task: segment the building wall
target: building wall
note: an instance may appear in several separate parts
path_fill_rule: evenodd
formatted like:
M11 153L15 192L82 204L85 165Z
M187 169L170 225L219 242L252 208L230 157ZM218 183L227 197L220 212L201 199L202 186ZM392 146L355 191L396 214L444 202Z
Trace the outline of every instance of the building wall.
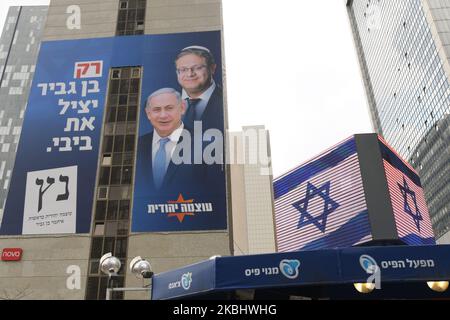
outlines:
M441 174L445 163L450 162L449 144L440 128L450 112L450 70L448 61L449 27L448 20L450 9L443 1L423 0L410 0L394 1L382 0L373 3L363 0L350 0L346 2L372 116L372 120L375 130L406 159L412 164L422 178L426 197L437 239L446 231L442 227L449 220L450 212L445 208L450 198L450 190L445 179ZM444 186L445 196L438 196L435 185ZM427 138L434 129L437 138L430 142Z
M47 22L43 38L43 41L58 40L80 39L89 38L111 37L115 35L118 12L118 0L105 0L101 1L83 0L79 0L75 3L71 0L51 0L48 12ZM81 13L81 22L80 29L69 29L67 26L67 21L72 14L67 13L68 8L73 5L79 6Z
M218 30L222 30L221 7L221 0L148 0L146 8L145 30L145 34L160 34L184 32L192 32ZM85 38L106 37L110 37L115 35L118 14L119 0L113 0L93 1L91 0L80 0L76 3L79 7L81 12L81 29L69 29L66 24L67 19L72 15L67 13L69 7L75 3L72 0L52 0L49 9L46 28L43 41L52 40L81 39Z
M450 174L450 118L450 114L438 121L433 129L428 133L417 147L416 152L417 162L422 164L422 173L421 177L422 183L428 186L428 206L432 209L434 214L431 219L434 226L437 231L436 238L446 238L442 235L450 231ZM432 158L435 150L442 150L441 156ZM439 146L445 145L443 151Z
M17 262L0 261L0 300L7 299L29 299L33 300L54 299L84 299L88 261L87 256L89 251L90 239L88 235L78 236L55 236L51 237L37 236L0 237L0 249L7 248L23 248L22 260ZM78 283L72 282L68 287L69 276L74 275L70 265L80 269L79 288L73 287Z
M446 244L450 244L450 231L446 232L443 236L438 239L437 240L437 244L442 245Z
M450 156L450 110L444 118L437 121L435 126L417 148L416 156L423 158L427 156L428 152L424 154L423 149L427 150L437 148L441 145L445 146L441 156L433 161L422 161L424 168L422 171L422 178L429 186L427 189L428 202L433 214L432 222L437 232L438 243L443 244L450 244ZM450 3L444 1L434 0L422 0L422 4L434 38L440 58L443 63L446 73L450 78ZM440 132L435 129L439 128Z
M245 182L245 166L235 163L230 165L231 181L233 182L231 187L232 199L232 212L233 234L233 239L234 255L244 255L249 253L249 243L247 231L247 214ZM233 153L237 150L242 150L243 146L242 141L242 134L240 132L230 134L230 142L233 138L234 148Z
M228 234L223 232L195 232L174 235L164 234L142 234L130 235L129 239L128 256L127 265L123 267L127 268L126 287L141 287L143 282L130 273L128 266L132 259L137 256L145 257L150 262L155 273L159 273L195 263L206 260L215 255L226 256L230 256L230 249L228 246ZM125 299L148 299L149 295L145 292L128 292Z
M234 148L232 161L236 161L231 166L233 210L233 230L235 255L271 253L276 251L275 240L272 175L270 159L270 141L268 131L262 126L244 127L242 132L235 132L230 134L230 140L234 139L232 146Z
M210 31L217 30L222 30L221 7L221 0L148 0L146 9L145 34L162 34L167 33L190 32Z
M430 25L439 52L440 52L442 61L447 61L446 65L447 71L450 75L450 9L450 5L447 1L431 0L422 0L422 4L428 21Z

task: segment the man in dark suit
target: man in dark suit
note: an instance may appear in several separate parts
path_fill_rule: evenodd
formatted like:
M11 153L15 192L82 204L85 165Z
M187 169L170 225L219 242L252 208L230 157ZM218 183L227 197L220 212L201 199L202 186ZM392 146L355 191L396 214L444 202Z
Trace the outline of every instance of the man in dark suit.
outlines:
M190 156L187 164L174 163L173 157L179 157L181 160L184 151L179 148L185 138L190 140L184 145L187 149L191 148L190 137L190 132L185 129L181 119L186 110L185 106L185 102L181 99L181 95L175 89L169 88L165 88L156 91L148 97L145 109L146 114L154 129L153 131L139 138L138 145L138 152L136 178L137 183L136 192L157 194L171 192L177 192L183 189L187 184L192 183L195 173L194 168L190 163Z
M187 128L193 128L194 121L201 121L202 125L203 131L213 128L224 132L224 126L223 95L222 88L214 81L213 77L217 67L214 58L209 49L199 46L191 46L181 50L175 61L178 82L182 88L182 98L186 103L187 112L183 120Z

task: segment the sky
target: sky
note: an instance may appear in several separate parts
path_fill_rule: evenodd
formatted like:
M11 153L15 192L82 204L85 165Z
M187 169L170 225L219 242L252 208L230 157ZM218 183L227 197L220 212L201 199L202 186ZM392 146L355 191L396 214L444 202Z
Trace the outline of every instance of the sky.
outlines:
M353 134L373 132L354 45L344 2L337 0L317 0L313 1L285 0L247 0L243 1L223 0L224 31L229 125L230 130L239 131L242 126L255 125L264 125L270 131L273 172L275 178L317 155L321 152ZM0 26L3 27L9 5L47 5L49 0L0 0Z

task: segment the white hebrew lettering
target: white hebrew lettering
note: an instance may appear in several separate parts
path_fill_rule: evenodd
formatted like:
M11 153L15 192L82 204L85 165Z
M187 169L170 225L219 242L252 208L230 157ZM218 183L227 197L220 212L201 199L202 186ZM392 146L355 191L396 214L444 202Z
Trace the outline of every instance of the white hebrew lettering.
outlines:
M90 117L89 120L84 117L81 119L82 123L80 129L80 131L84 131L86 130L86 126L89 130L93 131L95 128L93 124L94 120L95 122L95 117Z
M80 146L80 151L89 151L93 149L91 142L91 138L88 136L82 136L84 137L80 137L81 142L84 141L86 142L84 146Z
M77 118L69 118L68 120L67 118L67 123L65 128L64 131L67 132L75 131L75 132L79 131L79 119Z

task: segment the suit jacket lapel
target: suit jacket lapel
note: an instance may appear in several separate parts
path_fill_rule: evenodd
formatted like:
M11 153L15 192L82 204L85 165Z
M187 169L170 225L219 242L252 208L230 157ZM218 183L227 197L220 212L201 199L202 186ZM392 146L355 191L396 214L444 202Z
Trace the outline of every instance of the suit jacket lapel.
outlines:
M217 113L215 106L220 105L221 105L219 100L221 99L221 95L219 94L221 89L218 85L217 85L211 96L203 113L202 116L201 120L204 120L209 118L211 113L214 118L214 113Z
M172 159L171 159L165 175L164 178L163 185L162 183L162 188L164 188L170 185L171 185L172 180L173 178L180 166L185 165L186 164L183 164L177 165L172 162ZM179 139L177 144L181 143L183 135L181 135ZM185 129L183 130L188 130L186 129Z

